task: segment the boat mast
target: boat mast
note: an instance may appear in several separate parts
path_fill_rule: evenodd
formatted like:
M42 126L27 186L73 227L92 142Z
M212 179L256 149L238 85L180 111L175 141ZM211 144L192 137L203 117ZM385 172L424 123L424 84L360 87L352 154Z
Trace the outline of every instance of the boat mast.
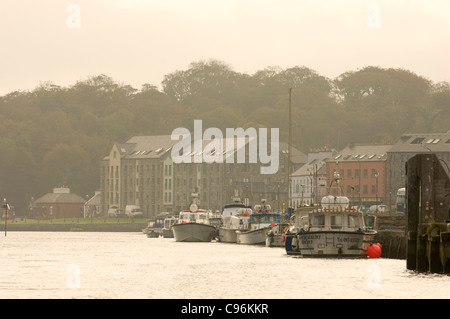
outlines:
M287 174L287 201L286 206L288 214L289 214L290 210L289 211L290 195L290 172L291 152L291 102L292 88L289 88L289 104L288 125L288 153Z

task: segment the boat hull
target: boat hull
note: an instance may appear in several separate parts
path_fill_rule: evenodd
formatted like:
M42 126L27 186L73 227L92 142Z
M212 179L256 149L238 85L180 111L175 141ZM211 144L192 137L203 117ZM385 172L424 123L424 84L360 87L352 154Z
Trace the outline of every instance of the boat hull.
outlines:
M229 228L219 228L219 232L218 239L219 242L234 243L238 242L237 241L237 235L236 233L237 229Z
M254 230L248 231L243 232L239 231L236 232L237 236L237 243L240 244L260 245L264 245L266 241L266 236L269 230L270 230L270 226L266 228L262 228Z
M266 236L266 240L265 243L267 247L285 247L285 243L282 239L282 235L273 235L269 234Z
M149 238L158 238L160 235L160 233L155 231L151 231L147 232L146 236Z
M173 230L171 229L164 229L163 228L162 233L163 238L174 238Z
M306 257L327 257L334 258L338 257L345 258L367 258L367 250L374 237L374 235L361 232L347 232L321 231L319 232L302 232L297 234L293 233L287 233L285 236L285 247L287 255L294 255Z
M207 224L193 223L183 223L181 224L176 224L172 226L173 234L176 242L210 242L216 235L216 227Z

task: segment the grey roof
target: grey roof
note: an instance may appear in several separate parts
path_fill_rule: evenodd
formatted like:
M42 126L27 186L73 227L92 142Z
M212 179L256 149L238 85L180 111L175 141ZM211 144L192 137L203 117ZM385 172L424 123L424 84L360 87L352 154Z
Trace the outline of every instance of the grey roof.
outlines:
M161 157L169 152L173 146L180 142L177 140L171 140L171 135L162 135L158 136L137 136L131 137L126 143L115 143L120 153L121 159L161 158ZM306 155L292 146L291 163L307 163L307 155ZM279 146L279 150L281 154L286 154L287 157L288 144L280 141ZM226 149L226 140L229 138L223 137L223 154L224 158L232 154L225 153ZM239 145L234 137L234 150L237 151ZM203 148L211 142L205 139L202 144ZM193 156L194 152L194 146L192 140L191 149L192 153L188 155ZM244 145L249 142L249 138L246 136ZM105 156L104 160L109 159L109 156Z
M371 161L383 161L387 159L387 153L392 147L392 145L367 145L353 144L348 146L342 150L338 152L331 158L325 161L328 162L338 162Z
M307 155L295 148L296 147L291 146L292 153L290 158L292 163L307 163ZM289 144L284 142L280 142L279 145L279 151L283 154L288 154L289 146Z
M162 135L158 136L134 136L130 138L127 142L123 143L115 143L119 151L122 159L130 159L153 158L160 158L170 150L175 144L179 142L178 140L171 140L171 135ZM106 156L102 159L106 160L109 159L109 156Z
M424 153L432 151L433 152L450 152L450 130L446 133L425 133L407 134L403 134L399 140L393 146L389 151L389 153L398 152Z
M36 200L35 201L36 204L51 203L59 204L68 203L78 203L83 204L87 201L78 195L73 193L48 193L41 197Z
M315 159L310 162L304 165L297 170L293 173L292 172L291 176L309 176L311 172L312 174L316 168L318 173L325 164L326 166L326 164L323 160ZM316 167L314 166L317 165Z

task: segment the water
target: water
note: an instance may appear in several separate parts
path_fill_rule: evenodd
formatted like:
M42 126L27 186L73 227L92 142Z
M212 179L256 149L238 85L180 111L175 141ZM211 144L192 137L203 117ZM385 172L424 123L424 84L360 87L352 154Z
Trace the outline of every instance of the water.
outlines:
M148 238L141 233L42 232L9 232L6 237L0 237L0 299L69 299L73 298L106 299L118 298L127 299L296 299L312 298L353 299L365 298L374 299L407 298L446 299L450 297L450 276L437 274L420 274L407 270L405 260L373 259L339 259L298 258L287 256L282 248L269 248L262 246L246 246L222 243L177 243L174 239Z

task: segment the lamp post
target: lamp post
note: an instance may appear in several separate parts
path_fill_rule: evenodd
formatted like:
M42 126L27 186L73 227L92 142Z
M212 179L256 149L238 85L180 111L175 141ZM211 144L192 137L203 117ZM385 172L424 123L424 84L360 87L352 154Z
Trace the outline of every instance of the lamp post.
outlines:
M376 183L376 204L375 202L376 206L376 213L378 213L378 178L379 174L377 170L375 173Z

